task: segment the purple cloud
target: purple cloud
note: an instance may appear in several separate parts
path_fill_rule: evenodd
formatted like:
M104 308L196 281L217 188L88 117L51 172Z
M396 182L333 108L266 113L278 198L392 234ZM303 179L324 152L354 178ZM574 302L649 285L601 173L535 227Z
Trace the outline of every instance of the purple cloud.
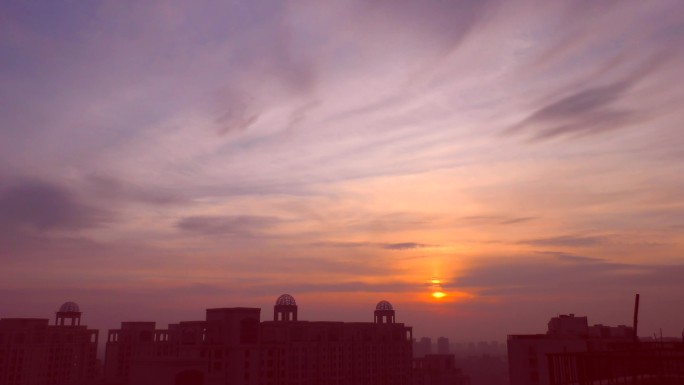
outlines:
M112 214L104 210L87 205L79 201L77 197L68 190L55 184L37 180L23 180L6 183L0 191L0 227L12 230L29 229L37 231L60 230L75 230L99 226L112 219Z

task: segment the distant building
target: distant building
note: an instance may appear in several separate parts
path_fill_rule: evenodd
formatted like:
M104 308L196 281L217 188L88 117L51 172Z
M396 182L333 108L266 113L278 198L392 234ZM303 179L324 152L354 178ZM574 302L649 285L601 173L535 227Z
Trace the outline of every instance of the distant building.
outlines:
M597 324L588 328L589 337L596 338L604 338L627 339L632 338L634 334L633 328L625 325L619 325L615 327L607 326L601 324Z
M450 352L449 343L449 339L445 337L439 337L437 341L437 353L441 355L449 354Z
M417 358L425 356L432 353L432 340L428 337L423 337L418 341L414 341L413 348L413 357Z
M612 328L601 325L588 326L587 317L577 317L573 314L552 317L548 324L547 334L521 335L508 335L508 354L510 385L548 385L550 381L547 355L554 353L572 353L592 351L607 351L610 343L633 339L633 329L625 326L620 326Z
M461 370L455 366L455 356L451 354L429 354L423 357L414 359L413 381L413 385L466 385L470 384L469 378L463 374Z
M81 323L81 313L78 305L73 302L65 302L56 314L55 325L49 325L49 319L21 318L8 318L0 319L0 385L91 385L99 383L97 355L98 331L89 329Z
M179 385L223 384L296 385L345 385L350 384L373 385L412 385L412 359L411 354L412 328L395 322L395 311L388 301L379 301L374 312L374 322L322 322L302 321L298 319L298 307L293 297L286 294L279 297L275 304L273 321L260 321L260 308L231 308L207 309L205 321L181 322L159 331L152 322L123 322L120 329L112 330L108 334L105 368L106 385L174 384Z
M553 317L548 323L547 335L559 339L566 338L586 338L589 333L589 328L587 318L586 316L582 317L577 317L573 314L567 315L560 315L557 317Z

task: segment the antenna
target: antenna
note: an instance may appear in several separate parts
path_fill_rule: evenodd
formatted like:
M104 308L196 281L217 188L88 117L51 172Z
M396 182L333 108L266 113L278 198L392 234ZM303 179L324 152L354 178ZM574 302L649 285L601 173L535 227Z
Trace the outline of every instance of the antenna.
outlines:
M637 330L638 322L639 302L640 295L636 294L635 298L634 313L633 323L634 339L635 342L638 341L638 335Z

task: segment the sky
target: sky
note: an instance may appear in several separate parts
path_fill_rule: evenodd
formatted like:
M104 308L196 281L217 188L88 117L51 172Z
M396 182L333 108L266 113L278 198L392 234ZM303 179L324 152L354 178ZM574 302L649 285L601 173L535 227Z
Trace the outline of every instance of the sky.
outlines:
M414 326L414 336L449 336L453 341L504 340L507 334L544 333L550 316L571 313L588 316L590 324L631 324L635 293L641 293L639 335L679 335L684 328L684 113L684 1L567 1L427 0L71 1L3 0L0 9L0 317L51 317L62 302L75 301L82 307L84 324L105 330L125 321L157 321L159 325L203 318L205 308L243 306L262 307L262 320L271 319L274 300L283 292L295 296L301 320L371 321L376 302L388 299L397 311L397 321Z

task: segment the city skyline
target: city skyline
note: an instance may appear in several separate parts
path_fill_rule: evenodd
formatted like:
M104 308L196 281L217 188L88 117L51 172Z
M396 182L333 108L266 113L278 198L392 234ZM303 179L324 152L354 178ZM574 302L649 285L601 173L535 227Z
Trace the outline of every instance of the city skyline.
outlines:
M88 325L101 330L113 329L120 320L154 320L161 324L200 318L206 308L249 306L270 308L274 294L289 293L298 299L301 317L310 320L368 321L368 309L382 299L394 303L403 322L414 327L414 336L448 337L453 341L503 340L506 335L542 331L549 316L571 313L587 315L593 324L631 324L633 294L642 294L639 335L679 336L684 326L684 284L684 135L683 131L684 5L681 1L562 2L502 1L332 1L323 3L304 1L160 2L133 4L111 1L71 3L5 1L0 9L0 317L38 317L64 301L75 301L86 311Z
M82 321L82 309L74 302L64 302L55 314L54 323L44 318L0 318L0 382L28 384L41 383L97 385L147 384L151 382L185 384L223 383L227 378L242 383L281 383L290 380L305 383L346 383L357 380L369 384L391 384L404 383L416 385L501 384L532 385L576 383L579 376L595 383L604 383L606 379L622 377L625 373L659 384L681 382L682 338L635 338L634 328L626 325L590 325L586 316L561 315L550 318L546 333L508 335L507 343L449 344L448 338L440 337L434 345L429 338L414 338L412 327L400 321L392 304L384 300L375 304L373 322L311 321L298 318L298 305L293 295L283 294L276 299L271 317L254 307L227 307L206 309L206 319L180 321L164 327L155 321L121 321L119 328L102 331L90 329ZM635 299L634 327L638 319L639 295ZM508 359L508 374L504 368Z

